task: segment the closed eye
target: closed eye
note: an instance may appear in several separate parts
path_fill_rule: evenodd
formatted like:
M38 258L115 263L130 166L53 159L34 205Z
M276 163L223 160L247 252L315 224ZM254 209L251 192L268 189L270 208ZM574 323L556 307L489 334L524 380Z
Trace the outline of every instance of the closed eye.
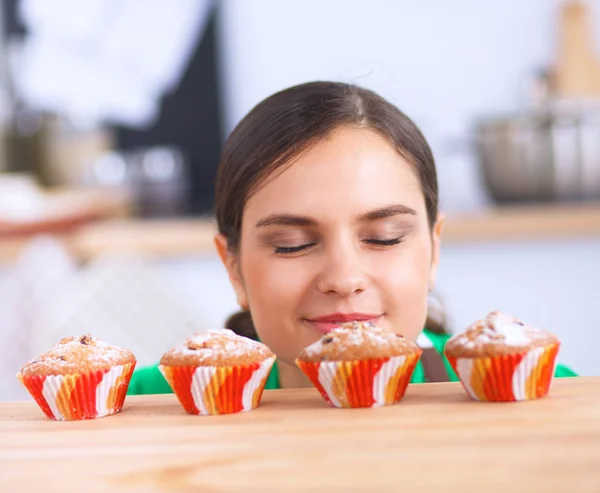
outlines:
M398 238L386 239L385 240L379 239L367 239L361 240L364 242L368 244L379 246L391 246L399 244L403 241L404 237L396 237Z
M297 253L308 249L315 245L316 245L316 241L311 243L303 244L304 245L286 247L282 246L274 246L274 253L283 255Z
M274 254L284 255L288 255L301 252L310 248L316 245L316 242L313 242L305 244L296 246L274 246ZM393 246L402 243L404 237L396 237L398 238L386 239L377 239L371 238L361 240L365 243L372 245L385 247L386 246Z

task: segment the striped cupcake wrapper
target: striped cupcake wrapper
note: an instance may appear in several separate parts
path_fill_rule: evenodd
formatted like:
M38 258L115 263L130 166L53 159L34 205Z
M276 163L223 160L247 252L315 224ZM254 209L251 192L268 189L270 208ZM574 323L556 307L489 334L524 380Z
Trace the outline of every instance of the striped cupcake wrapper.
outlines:
M511 402L529 400L543 397L548 394L553 377L560 343L534 348L528 351L512 355L470 358L457 358L446 355L467 393L474 400L488 402Z
M336 361L308 362L297 360L297 364L329 404L335 407L344 408L375 407L397 403L402 399L421 354L420 351L409 355L404 355L387 358L351 361Z
M178 398L181 404L189 414L200 415L215 415L235 413L243 411L249 411L258 407L270 371L276 358L269 358L261 362L254 364L223 367L206 366L192 367L159 366L160 370Z
M58 420L78 420L100 418L117 413L122 409L131 377L136 363L129 363L87 373L59 375L35 376L25 376L19 373L17 377L27 389L48 418Z

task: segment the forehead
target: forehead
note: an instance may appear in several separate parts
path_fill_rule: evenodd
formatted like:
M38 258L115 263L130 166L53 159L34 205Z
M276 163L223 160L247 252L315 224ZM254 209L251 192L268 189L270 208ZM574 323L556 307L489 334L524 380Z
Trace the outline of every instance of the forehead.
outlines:
M425 210L424 197L418 180L411 164L402 157L388 141L372 130L352 128L342 128L320 142L298 158L282 172L270 179L251 196L245 207L244 218L250 220L259 219L261 215L282 212L304 214L327 218L363 213L367 210L398 203L412 207L420 214Z

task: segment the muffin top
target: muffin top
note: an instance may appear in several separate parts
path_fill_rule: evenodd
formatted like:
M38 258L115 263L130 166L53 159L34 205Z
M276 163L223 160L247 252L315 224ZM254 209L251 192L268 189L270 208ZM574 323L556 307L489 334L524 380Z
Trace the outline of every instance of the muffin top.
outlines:
M302 350L297 359L310 362L327 361L348 361L385 358L395 356L420 352L420 350L416 344L399 334L393 333L380 328L369 322L351 322L343 324L325 335L318 341Z
M21 370L20 374L24 376L49 375L62 375L76 373L85 373L90 371L106 369L113 366L136 362L135 356L128 350L118 347L109 345L89 335L65 337L51 349L34 359L29 361Z
M543 329L528 325L516 318L498 311L494 311L488 314L485 318L470 325L465 331L450 338L445 347L445 351L448 355L456 357L468 357L491 356L520 353L538 347L558 343L560 339Z
M174 347L162 356L160 364L166 366L225 366L244 365L258 363L275 356L266 345L248 338L240 336L228 329L210 329L210 330L194 333L182 344Z

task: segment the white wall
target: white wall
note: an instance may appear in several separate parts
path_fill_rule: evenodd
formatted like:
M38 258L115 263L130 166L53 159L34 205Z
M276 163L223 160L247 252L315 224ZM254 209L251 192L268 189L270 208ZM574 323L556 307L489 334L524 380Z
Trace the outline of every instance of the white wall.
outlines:
M535 242L509 242L502 244L450 245L443 248L438 281L439 290L445 303L453 330L460 330L483 314L498 309L514 315L529 323L545 328L560 337L563 342L559 359L583 375L600 375L600 248L600 238Z
M466 151L455 156L448 153L449 141L464 138L475 116L515 110L520 102L520 85L530 71L551 63L555 44L555 28L558 0L276 0L223 0L220 26L222 53L222 81L227 130L231 130L243 115L261 100L276 91L297 83L318 79L354 81L377 91L397 105L417 122L430 142L438 162L443 206L447 211L475 207L484 200L472 158ZM600 0L592 0L596 22L597 43L600 48Z

